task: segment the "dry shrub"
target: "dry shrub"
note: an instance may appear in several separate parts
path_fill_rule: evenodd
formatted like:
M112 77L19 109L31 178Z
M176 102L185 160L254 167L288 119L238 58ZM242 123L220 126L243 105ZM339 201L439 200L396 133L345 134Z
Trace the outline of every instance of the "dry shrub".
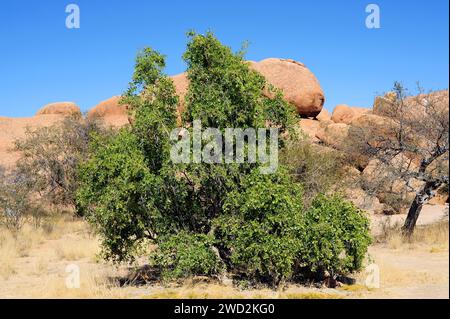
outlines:
M290 142L280 155L280 162L288 166L296 181L302 184L304 192L303 197L304 203L307 207L319 193L325 193L338 190L342 190L346 181L347 175L344 156L336 150L314 144L308 140L304 139L296 141Z

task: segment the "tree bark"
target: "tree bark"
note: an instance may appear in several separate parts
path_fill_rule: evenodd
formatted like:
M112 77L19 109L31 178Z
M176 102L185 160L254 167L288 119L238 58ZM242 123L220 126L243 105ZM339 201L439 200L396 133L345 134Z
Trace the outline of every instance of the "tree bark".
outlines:
M408 214L402 229L403 234L407 236L411 236L413 234L416 224L418 218L421 212L423 205L427 202L433 197L434 193L433 191L439 187L441 183L437 181L428 181L424 186L421 191L417 193L409 209Z
M402 229L403 234L407 236L411 236L413 234L416 223L422 209L423 205L423 199L424 195L421 191L420 193L416 194L415 198L409 209L407 217L403 226Z

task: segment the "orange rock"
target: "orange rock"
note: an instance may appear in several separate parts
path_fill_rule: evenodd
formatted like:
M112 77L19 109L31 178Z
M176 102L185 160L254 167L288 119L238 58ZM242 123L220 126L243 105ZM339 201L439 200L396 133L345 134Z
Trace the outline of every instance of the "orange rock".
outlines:
M127 106L119 104L121 96L114 96L110 98L101 102L91 109L89 111L87 114L88 118L104 117L109 116L128 116L127 110Z
M180 74L176 75L170 77L172 80L174 84L176 92L180 99L179 104L177 108L178 123L180 126L181 122L181 115L185 110L185 97L187 93L189 85L189 81L187 77L187 73L185 72Z
M350 122L364 114L368 114L371 113L371 110L366 108L351 107L347 105L343 104L341 104L336 106L332 114L331 120L335 122L335 123L339 123L350 124Z
M316 117L317 120L323 122L330 121L331 119L331 115L329 111L324 108L322 110Z
M81 115L81 113L80 109L75 103L71 102L58 102L54 103L48 104L41 108L36 114L37 115L47 115L51 114L55 115Z
M325 98L319 82L312 72L303 64L289 59L270 58L257 62L249 62L250 67L263 75L267 81L279 89L283 91L285 99L296 107L298 114L305 117L316 117L321 111L324 104Z
M397 117L401 111L407 118L416 119L427 116L427 106L432 105L432 110L439 112L448 112L449 90L439 90L441 91L436 91L425 94L421 94L414 96L410 96L405 98L402 105L400 103L396 103L396 96L394 92L389 92L383 96L376 96L373 107L373 114L393 118ZM403 111L398 110L401 107Z
M301 116L308 117L316 117L321 111L325 100L323 92L318 81L312 72L301 63L291 60L272 58L258 62L250 61L246 61L250 67L263 75L269 83L282 90L287 101L293 104ZM180 116L185 109L184 102L185 97L188 90L189 83L186 72L171 77L174 83L177 95L180 97L180 104L177 111ZM270 95L266 91L265 94Z
M301 119L299 123L301 129L303 133L307 135L310 138L314 140L315 138L316 140L316 134L317 132L320 128L320 122L316 120L308 119Z
M129 123L128 112L128 106L120 104L121 96L114 96L110 98L101 102L91 109L90 109L86 116L90 119L99 119L105 124L109 126L117 127L121 127Z
M4 167L8 169L13 168L20 157L20 153L15 151L14 150L15 141L25 137L27 129L34 130L38 128L50 126L62 121L65 115L57 114L45 114L26 118L0 118L0 166Z
M316 137L324 143L328 145L337 149L342 149L347 138L349 130L349 125L342 123L331 123L322 127L316 132Z

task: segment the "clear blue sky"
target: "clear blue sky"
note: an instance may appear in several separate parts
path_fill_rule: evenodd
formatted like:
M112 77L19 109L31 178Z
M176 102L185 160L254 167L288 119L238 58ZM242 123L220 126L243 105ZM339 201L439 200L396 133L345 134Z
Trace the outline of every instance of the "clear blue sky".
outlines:
M237 50L245 39L250 42L247 59L260 60L269 57L293 58L304 63L316 74L326 95L326 108L332 110L336 104L343 103L358 106L371 106L375 95L390 89L396 79L413 88L418 79L426 89L447 89L449 74L449 15L448 0L383 0L247 1L241 0L209 1L68 0L24 1L1 0L0 8L0 116L31 116L44 104L57 101L75 101L84 111L103 100L124 91L131 76L136 52L145 46L150 46L167 55L167 73L171 75L183 72L185 67L181 57L186 45L186 31L193 29L199 32L211 30L226 44ZM65 27L65 6L70 3L78 4L81 11L81 29L70 30ZM365 8L368 3L377 3L381 10L381 29L366 29L365 24L366 15Z

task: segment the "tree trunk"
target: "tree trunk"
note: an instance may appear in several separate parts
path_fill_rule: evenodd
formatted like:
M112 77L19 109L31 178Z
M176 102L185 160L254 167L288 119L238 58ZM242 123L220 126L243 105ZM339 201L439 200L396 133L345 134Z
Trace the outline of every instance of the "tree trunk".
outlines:
M411 236L413 234L416 223L421 211L423 206L428 200L432 198L434 194L433 191L439 187L440 183L435 181L431 181L426 183L420 192L417 193L411 205L406 219L402 229L403 234L407 236Z
M421 191L420 193L416 194L415 198L409 209L407 217L403 226L402 229L403 234L407 236L411 236L413 232L418 218L423 206L423 199L424 195Z

